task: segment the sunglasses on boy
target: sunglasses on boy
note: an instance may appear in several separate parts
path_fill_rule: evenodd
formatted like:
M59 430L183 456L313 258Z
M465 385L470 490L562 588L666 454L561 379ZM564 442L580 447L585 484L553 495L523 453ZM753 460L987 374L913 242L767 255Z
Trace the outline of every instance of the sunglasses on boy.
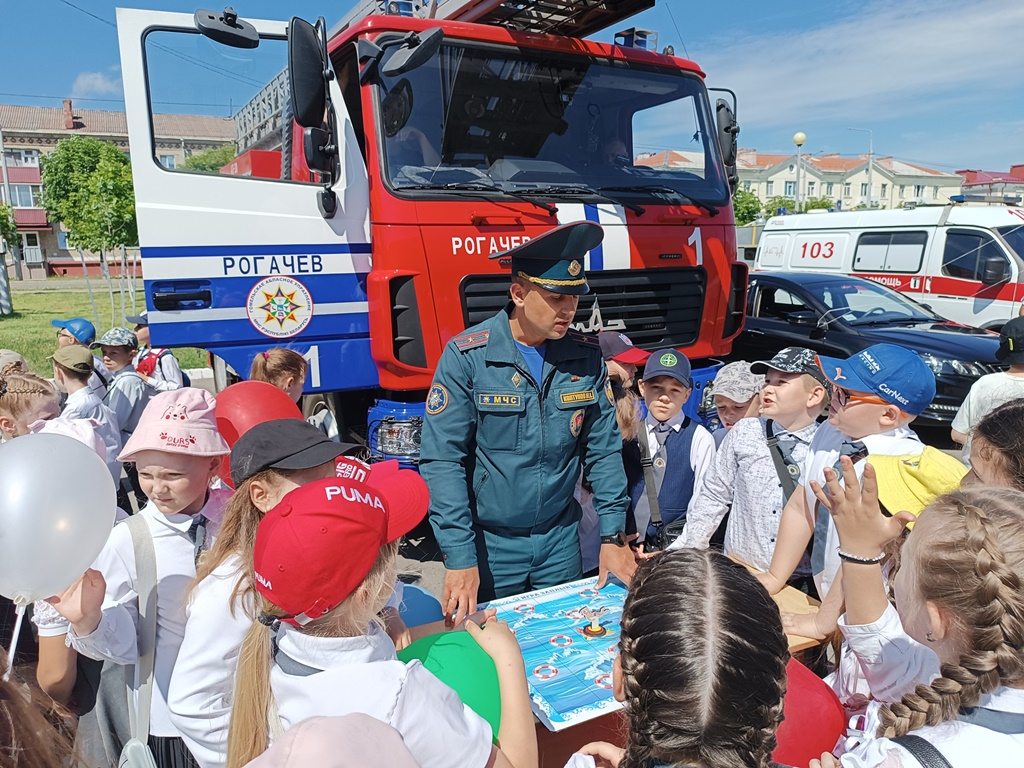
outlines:
M877 396L853 393L843 388L835 387L832 400L839 408L845 408L851 402L859 402L884 405L891 405L893 404Z
M77 342L77 339L70 333L65 329L61 328L57 333L57 339L64 338L69 339L73 341Z

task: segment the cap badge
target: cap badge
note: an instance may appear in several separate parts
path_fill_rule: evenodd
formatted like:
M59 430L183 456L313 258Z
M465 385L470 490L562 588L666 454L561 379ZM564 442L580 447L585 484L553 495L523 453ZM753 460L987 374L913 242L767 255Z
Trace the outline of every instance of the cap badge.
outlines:
M839 381L847 378L842 375L842 368L837 366L836 368L836 372L834 377L835 381Z
M572 260L568 268L569 276L575 277L579 275L582 270L582 266L578 260Z
M676 366L678 362L678 358L673 353L667 353L662 355L660 359L660 364L666 367L672 367Z

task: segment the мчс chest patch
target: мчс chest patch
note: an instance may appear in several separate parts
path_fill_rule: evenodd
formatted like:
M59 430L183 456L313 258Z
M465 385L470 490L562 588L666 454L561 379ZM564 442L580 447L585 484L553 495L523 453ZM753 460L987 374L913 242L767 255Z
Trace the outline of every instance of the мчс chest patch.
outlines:
M522 405L522 396L517 394L478 394L477 399L478 405L485 406L497 406L518 407Z

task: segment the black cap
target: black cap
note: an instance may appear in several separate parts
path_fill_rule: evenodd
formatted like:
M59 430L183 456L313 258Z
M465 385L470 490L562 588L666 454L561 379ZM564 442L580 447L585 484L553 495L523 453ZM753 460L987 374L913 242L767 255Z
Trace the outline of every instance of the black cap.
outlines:
M230 467L232 480L236 488L245 480L262 471L269 469L299 470L317 467L359 447L351 444L332 441L316 427L298 418L273 419L256 425L239 437L230 454Z
M512 277L522 277L544 289L559 294L579 295L588 293L589 289L583 264L586 254L603 241L603 228L598 224L586 220L557 227L513 249L490 256L491 259L511 257Z
M816 353L811 349L799 347L787 347L776 354L771 360L755 362L750 365L750 371L755 374L765 374L770 369L788 373L808 374L831 392L831 384L816 361Z
M1024 317L1017 317L1009 320L1003 325L1000 331L1000 344L995 356L998 360L1008 362L1012 365L1019 365L1024 364Z

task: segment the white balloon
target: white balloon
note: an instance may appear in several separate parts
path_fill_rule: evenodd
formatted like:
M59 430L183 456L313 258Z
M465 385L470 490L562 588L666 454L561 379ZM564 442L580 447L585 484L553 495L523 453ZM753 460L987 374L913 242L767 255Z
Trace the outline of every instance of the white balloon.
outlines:
M67 436L50 434L31 434L0 444L0 594L13 600L36 600L60 593L74 583L93 563L109 537L116 515L116 493L107 467L97 454L81 443Z

